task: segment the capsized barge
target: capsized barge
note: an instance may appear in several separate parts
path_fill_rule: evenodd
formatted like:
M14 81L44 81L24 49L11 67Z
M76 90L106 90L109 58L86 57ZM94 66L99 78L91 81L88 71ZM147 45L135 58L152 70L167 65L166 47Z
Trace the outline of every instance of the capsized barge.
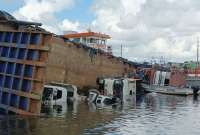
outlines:
M52 36L52 34L38 27L42 24L31 22L26 22L17 20L6 12L1 11L0 14L0 103L1 113L14 113L26 115L39 115L41 106L40 100L40 96L42 91L45 79L45 72L49 47L49 42Z
M44 85L53 82L73 84L79 89L96 87L96 78L99 76L110 76L114 77L127 75L135 69L135 64L132 62L120 57L113 56L110 52L111 47L108 47L106 52L102 49L96 48L72 41L68 40L68 38L64 36L59 36L51 33L41 28L41 24L39 23L22 21L17 20L9 14L3 11L0 11L0 113L10 113L26 115L40 115L41 109L42 94L44 89ZM103 38L99 37L100 39L96 39L93 41L101 41L108 37ZM91 33L93 38L100 34Z

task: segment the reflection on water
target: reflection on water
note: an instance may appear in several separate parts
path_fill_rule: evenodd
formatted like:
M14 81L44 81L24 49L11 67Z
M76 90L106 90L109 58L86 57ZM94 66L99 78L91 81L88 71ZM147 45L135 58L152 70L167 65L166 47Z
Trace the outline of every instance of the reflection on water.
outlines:
M101 108L96 107L94 104L81 103L77 103L73 105L67 107L59 106L54 106L51 108L46 109L46 115L40 118L34 117L6 116L0 116L0 135L80 135L84 134L89 135L138 135L160 134L165 135L193 135L200 134L200 110L198 97L193 98L193 96L189 97L183 97L163 95L152 93L143 96L137 97L136 102L131 104L118 105L112 106L105 106Z

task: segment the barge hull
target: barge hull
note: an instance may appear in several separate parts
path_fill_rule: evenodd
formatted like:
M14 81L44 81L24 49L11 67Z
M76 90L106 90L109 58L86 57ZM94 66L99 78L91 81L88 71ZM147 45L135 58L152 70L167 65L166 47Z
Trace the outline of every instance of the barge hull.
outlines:
M76 85L80 90L96 87L96 81L97 77L119 77L126 75L134 70L134 63L120 57L116 57L99 50L79 43L69 42L61 36L56 35L48 32L42 28L39 27L40 23L28 22L22 22L17 20L6 12L0 11L0 112L5 114L12 113L26 115L40 115L41 107L41 102L44 84L52 82L68 83Z
M40 115L41 102L41 98L43 87L45 80L46 64L48 56L49 49L48 42L51 38L51 34L45 33L39 31L17 30L8 30L0 29L0 108L0 112L4 114L11 113L26 115Z

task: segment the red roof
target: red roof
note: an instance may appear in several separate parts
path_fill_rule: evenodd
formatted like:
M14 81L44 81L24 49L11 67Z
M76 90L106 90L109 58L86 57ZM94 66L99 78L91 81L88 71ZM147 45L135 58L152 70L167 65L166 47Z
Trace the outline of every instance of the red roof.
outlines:
M100 33L90 32L82 32L84 33L80 33L66 34L65 33L64 38L73 38L86 37L92 37L90 36L96 37L109 39L112 38L108 35Z

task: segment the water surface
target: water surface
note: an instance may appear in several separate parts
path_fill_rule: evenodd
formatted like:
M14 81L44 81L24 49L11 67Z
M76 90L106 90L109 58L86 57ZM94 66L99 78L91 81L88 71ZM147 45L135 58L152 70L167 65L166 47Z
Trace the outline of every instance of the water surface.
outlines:
M39 118L37 117L4 116L0 116L0 135L200 135L200 108L198 99L194 99L193 96L189 97L184 97L164 95L152 93L143 96L137 97L137 102L122 106L113 106L98 108L94 105L89 105L85 103L79 103L78 105L70 106L67 108L62 109L58 108L53 111L48 109L48 115Z

